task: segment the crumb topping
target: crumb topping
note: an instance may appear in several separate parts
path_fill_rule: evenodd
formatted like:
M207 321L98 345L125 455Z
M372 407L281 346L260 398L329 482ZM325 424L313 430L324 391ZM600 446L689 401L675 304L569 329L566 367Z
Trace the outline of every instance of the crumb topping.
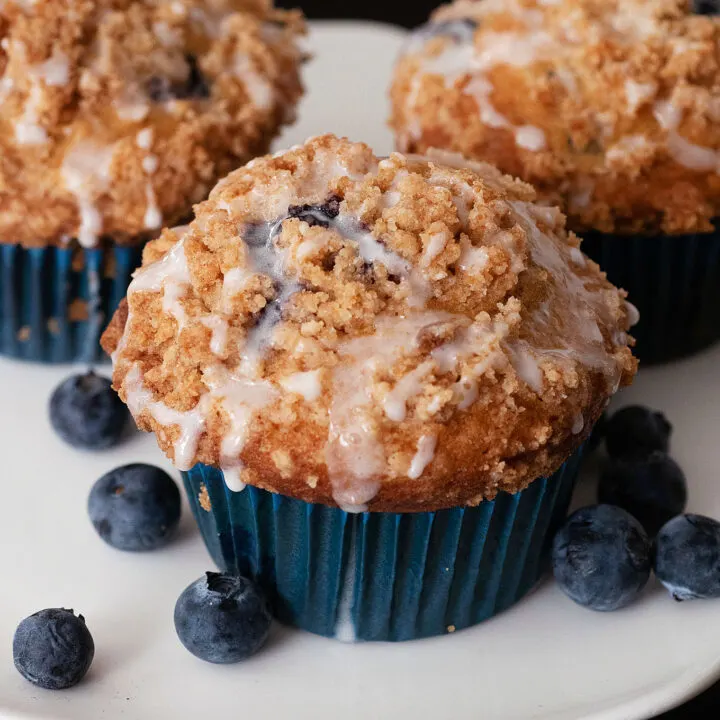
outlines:
M535 204L533 188L488 166L445 153L377 159L367 146L327 135L275 156L256 159L219 182L188 227L166 231L146 248L144 261L102 342L114 363L114 384L141 428L155 432L162 448L181 470L200 462L221 466L233 490L249 483L292 496L358 510L426 509L478 502L502 489L516 490L556 468L582 440L615 390L631 380L637 366L629 348L633 309L579 248L579 239L565 231L562 212Z
M720 211L720 17L692 15L690 0L459 0L436 11L428 25L413 33L397 66L392 90L393 112L391 121L400 150L422 152L433 145L489 161L533 184L543 200L560 204L568 214L570 227L606 231L679 233L712 230L711 221Z
M0 233L0 242L39 246L77 240L84 248L97 245L102 235L124 244L158 234L161 227L189 217L191 206L205 197L215 182L230 169L265 151L280 126L291 119L301 90L298 69L303 56L296 42L305 29L300 14L274 10L266 0L178 0L160 3L149 0L8 0L0 3Z

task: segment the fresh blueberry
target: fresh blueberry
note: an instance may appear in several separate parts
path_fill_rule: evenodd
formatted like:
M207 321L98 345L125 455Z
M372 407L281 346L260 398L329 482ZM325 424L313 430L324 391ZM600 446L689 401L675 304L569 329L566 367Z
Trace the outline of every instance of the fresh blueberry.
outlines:
M73 610L61 609L46 609L38 612L24 619L17 628L13 640L13 657L16 668L28 681L42 688L53 690L65 689L75 685L86 675L94 656L94 642L82 615L75 616Z
M716 15L720 13L720 3L716 0L693 0L692 7L694 13L702 15Z
M571 515L554 538L552 560L554 576L563 591L578 604L599 611L611 611L624 607L635 599L647 582L650 572L650 543L646 534L639 522L624 510L610 505L598 505L580 509Z
M475 31L478 25L475 20L468 18L428 23L418 28L413 32L413 36L423 41L438 37L448 37L457 43L471 42L474 38Z
M686 514L674 518L662 527L655 540L655 574L676 600L683 600L720 597L720 523L714 519L694 514Z
M151 77L147 85L147 93L151 100L160 103L172 100L206 99L210 97L210 89L207 80L199 67L196 56L188 54L184 57L189 70L185 81L172 81L165 77L155 76Z
M297 218L307 223L311 226L320 226L325 228L329 227L331 221L339 216L341 198L332 195L324 204L318 205L313 205L289 206L287 215L291 218Z
M653 537L667 521L684 511L687 500L687 486L683 471L671 458L661 452L655 452L645 458L637 459L612 459L601 474L598 490L598 501L623 508L640 521L648 534Z
M129 413L117 394L113 391L109 379L90 373L72 376L59 385L52 394L49 406L50 421L57 434L67 443L78 448L95 450L104 449L117 444L123 434L128 423Z
M180 596L175 606L174 619L176 631L183 645L194 655L208 662L221 664L238 662L252 656L265 644L269 633L271 618L265 599L256 585L250 580L244 577L207 572L205 576L188 586Z
M178 525L181 513L181 502L180 493L176 484L167 473L156 467L144 464L131 464L114 469L97 480L90 493L88 503L88 512L93 525L102 539L113 547L128 551L143 551L155 549L167 543Z
M628 406L614 413L608 422L605 431L606 446L609 456L617 458L643 458L656 451L668 452L672 426L662 413L640 406Z

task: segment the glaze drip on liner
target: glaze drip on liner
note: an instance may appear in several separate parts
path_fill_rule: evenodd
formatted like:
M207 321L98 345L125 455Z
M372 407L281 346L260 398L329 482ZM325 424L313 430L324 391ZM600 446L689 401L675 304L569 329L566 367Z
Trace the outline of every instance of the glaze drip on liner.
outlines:
M555 227L561 220L547 209L536 209L524 201L495 200L496 211L507 214L518 229L514 234L500 228L487 230L483 246L473 247L465 237L458 272L483 273L491 253L507 257L509 271L517 275L525 271L530 260L560 280L548 288L562 295L576 293L570 315L579 317L573 335L557 347L543 347L542 334L519 342L514 329L520 321L520 302L510 297L493 319L486 312L474 317L432 308L434 286L430 278L437 274L436 258L442 255L452 236L431 235L422 257L431 260L413 264L376 237L360 218L365 212L349 212L345 201L325 200L330 210L322 210L316 196L339 176L356 185L378 173L393 171L395 179L376 201L383 214L402 209L404 183L421 182L451 196L463 225L475 214L476 193L469 181L474 176L458 174L450 166L459 163L456 157L431 158L430 161L397 155L354 172L317 152L307 193L285 191L285 217L267 221L269 210L253 210L247 206L248 199L276 209L281 196L252 189L245 197L221 200L191 232L192 241L201 241L209 222L248 218L241 226L240 264L222 271L223 313L208 311L215 325L219 315L226 323L234 300L259 276L272 279L272 295L265 295L266 311L256 312L238 347L241 362L228 368L221 356L216 365L204 369L202 403L209 403L188 412L188 423L174 423L180 429L187 428L195 450L206 428L208 408L218 407L227 419L220 463L231 479L243 475L241 458L250 426L258 412L265 416L276 403L295 392L312 405L319 402L328 420L325 462L336 503L347 510L364 510L397 460L389 456L381 439L384 427L400 424L418 429L406 467L399 472L418 480L432 465L441 423L419 420L416 406L450 379L453 380L443 401L438 395L426 407L431 418L444 407L468 411L478 399L478 384L487 373L514 373L535 392L543 392L544 365L549 360L571 368L576 361L595 366L606 378L609 393L620 381L622 369L592 317L605 319L609 311L604 292L588 286L576 276L569 260L572 248L541 229ZM267 376L265 362L279 335L286 332L283 311L297 302L292 298L313 293L312 284L303 279L303 261L339 251L353 253L361 281L371 287L382 277L395 283L405 308L398 315L377 315L372 334L340 335L332 345L302 340L300 344L335 353L336 363L283 378ZM174 254L179 260L169 261L173 269L151 284L166 297L177 298L196 291L182 269L181 241L159 264ZM533 323L542 329L548 307L540 307ZM187 448L187 432L174 442L178 464L178 443ZM138 273L139 287L144 273L153 273L154 264ZM482 166L471 168L488 182ZM137 388L124 388L129 400ZM196 453L181 454L196 462ZM207 315L198 320L208 327ZM425 179L415 172L431 172ZM192 325L177 328L179 335ZM124 332L133 324L129 316ZM398 378L396 368L406 367Z

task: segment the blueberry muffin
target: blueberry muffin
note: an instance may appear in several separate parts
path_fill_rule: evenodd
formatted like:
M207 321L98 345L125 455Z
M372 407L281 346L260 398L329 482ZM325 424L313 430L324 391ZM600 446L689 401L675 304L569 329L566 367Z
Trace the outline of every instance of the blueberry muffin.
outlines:
M189 217L193 204L203 199L220 176L266 150L282 124L291 120L300 94L298 37L304 31L300 14L276 11L260 0L179 0L168 4L141 0L37 0L32 3L9 0L0 5L0 284L0 354L49 361L92 359L98 349L99 331L124 295L131 272L139 262L142 244L167 225Z
M327 135L276 156L255 160L221 181L187 227L167 231L146 247L143 264L102 340L113 358L113 383L141 429L154 432L161 448L181 471L204 536L217 562L226 570L252 573L264 583L281 618L316 632L369 639L405 639L468 626L511 604L537 580L546 539L566 507L577 467L578 450L617 388L630 382L636 369L628 333L632 316L624 297L580 250L578 237L566 232L561 211L537 205L533 189L485 164L470 164L453 155L375 157L369 147Z
M543 203L558 204L568 216L568 227L584 235L586 252L599 262L611 281L625 288L640 311L637 351L642 361L661 361L691 353L720 338L720 238L714 228L720 205L720 19L694 14L687 0L563 0L459 1L437 10L429 24L413 33L396 68L392 90L392 123L400 151L423 152L434 146L486 160L534 185Z

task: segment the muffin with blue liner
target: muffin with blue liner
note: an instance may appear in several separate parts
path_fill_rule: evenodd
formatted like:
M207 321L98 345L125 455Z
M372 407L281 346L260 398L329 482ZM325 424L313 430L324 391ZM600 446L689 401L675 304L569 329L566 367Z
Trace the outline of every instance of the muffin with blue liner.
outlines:
M412 35L396 68L392 89L392 123L400 151L423 152L434 146L492 163L534 185L542 202L559 205L568 216L568 227L584 236L584 251L600 264L611 282L627 290L641 317L634 331L640 362L661 362L693 353L720 339L720 234L716 231L720 203L720 18L693 14L690 0L556 0L485 0L476 3L460 0L437 10L428 24Z
M0 5L0 355L50 362L98 359L100 334L126 292L131 273L140 264L142 244L159 233L162 226L191 216L192 204L205 198L218 178L253 157L265 153L282 124L291 120L301 91L299 68L303 55L296 42L304 30L300 14L274 10L262 0L183 0L162 4L147 0L8 0Z
M160 446L182 471L192 507L212 556L223 570L251 574L262 582L280 619L323 635L370 640L398 640L444 633L474 624L512 604L536 582L542 569L546 541L565 512L577 470L580 446L616 390L631 381L636 369L629 336L630 314L624 297L580 251L578 238L564 230L564 216L555 208L537 206L532 188L487 166L447 155L375 157L367 146L327 135L275 156L255 160L220 181L187 228L166 231L146 247L143 265L102 340L113 359L113 383L141 429L154 432Z

